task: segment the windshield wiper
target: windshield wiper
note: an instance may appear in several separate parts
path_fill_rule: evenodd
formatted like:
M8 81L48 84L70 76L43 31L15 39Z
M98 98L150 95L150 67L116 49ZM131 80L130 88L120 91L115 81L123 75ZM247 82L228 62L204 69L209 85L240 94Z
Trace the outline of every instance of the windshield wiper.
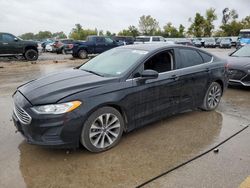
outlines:
M90 73L103 77L105 77L101 74L90 70L82 69L83 70Z

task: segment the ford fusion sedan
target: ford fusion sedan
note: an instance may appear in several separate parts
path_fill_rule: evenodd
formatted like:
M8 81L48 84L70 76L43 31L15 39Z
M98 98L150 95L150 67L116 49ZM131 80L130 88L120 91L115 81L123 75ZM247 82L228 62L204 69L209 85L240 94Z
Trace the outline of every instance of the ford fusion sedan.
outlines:
M107 150L115 146L119 141L124 133L168 116L190 109L199 108L210 111L216 108L227 85L227 69L223 60L204 51L194 48L180 45L154 44L143 44L118 47L99 55L77 68L45 76L27 83L19 87L13 96L14 104L13 120L16 127L23 135L28 143L53 147L76 148L81 144L91 152L99 152Z
M232 85L250 86L250 45L246 45L233 52L228 59L229 73L229 84Z

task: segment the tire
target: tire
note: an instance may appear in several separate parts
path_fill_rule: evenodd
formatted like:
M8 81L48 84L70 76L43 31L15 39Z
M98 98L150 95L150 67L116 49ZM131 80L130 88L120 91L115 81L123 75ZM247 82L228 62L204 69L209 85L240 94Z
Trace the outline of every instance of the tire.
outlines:
M210 111L215 110L218 106L220 102L222 95L222 88L220 84L216 82L213 82L209 87L204 98L203 103L201 107L201 109L205 110L206 111Z
M65 50L66 49L62 49L62 54L65 55L67 54Z
M89 56L88 55L86 50L80 50L78 53L78 57L81 59L85 59Z
M105 151L115 146L120 140L122 136L124 128L124 121L122 115L115 109L111 107L102 107L91 114L87 120L84 124L82 129L81 136L80 140L82 145L88 150L92 152L100 152ZM108 119L108 124L106 120L106 119Z
M38 52L36 50L32 49L29 49L25 51L24 56L26 60L31 61L36 61L38 58Z

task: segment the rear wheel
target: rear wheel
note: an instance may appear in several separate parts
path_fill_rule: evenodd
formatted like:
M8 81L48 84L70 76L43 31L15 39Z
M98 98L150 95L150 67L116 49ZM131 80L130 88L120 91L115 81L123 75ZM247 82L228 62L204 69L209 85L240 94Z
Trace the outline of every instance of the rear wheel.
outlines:
M220 101L222 96L222 89L220 84L216 82L213 82L209 87L207 91L204 99L203 104L201 107L203 110L210 111L216 109L219 104Z
M36 50L32 49L30 49L26 50L26 52L24 54L25 59L29 61L34 61L38 59L38 52Z
M82 59L86 59L88 55L86 50L80 50L78 53L78 57Z
M85 123L82 130L81 137L80 139L83 146L87 149L92 152L98 152L105 151L113 147L118 143L121 138L123 132L124 126L124 122L123 118L119 112L115 109L111 107L103 107L91 114Z

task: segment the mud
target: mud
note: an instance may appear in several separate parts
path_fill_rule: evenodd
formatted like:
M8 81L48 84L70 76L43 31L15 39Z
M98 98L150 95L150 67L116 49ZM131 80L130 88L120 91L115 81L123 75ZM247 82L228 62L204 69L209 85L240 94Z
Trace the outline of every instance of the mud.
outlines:
M145 127L124 135L118 146L106 152L98 154L93 154L82 148L75 150L59 150L47 149L27 144L19 133L15 133L15 129L11 120L12 108L13 106L11 96L17 86L27 81L51 72L72 68L84 62L81 60L72 60L58 60L56 64L51 61L40 61L35 64L24 62L0 63L0 67L3 66L0 70L0 165L0 187L91 187L134 187L155 176L205 151L236 132L249 123L250 119L250 99L249 90L240 88L229 88L226 92L220 105L217 111L211 112L196 111L183 113L152 124ZM163 180L163 184L169 183ZM246 176L242 173L240 177Z

